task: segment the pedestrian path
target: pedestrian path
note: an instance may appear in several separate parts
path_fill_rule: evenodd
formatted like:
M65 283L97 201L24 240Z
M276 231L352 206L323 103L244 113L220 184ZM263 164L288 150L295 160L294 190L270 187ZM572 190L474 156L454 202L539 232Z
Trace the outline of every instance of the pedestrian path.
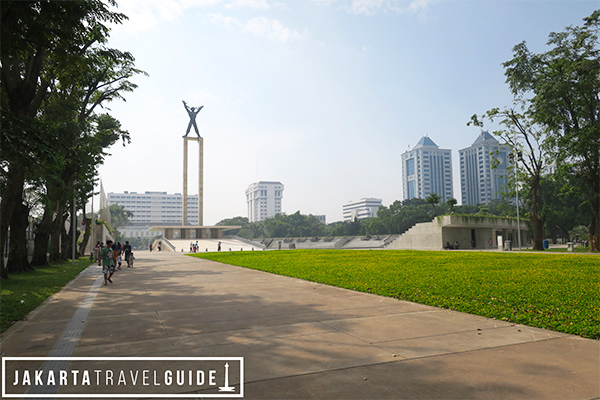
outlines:
M95 283L101 272L99 267L92 267L31 315L28 321L16 325L3 336L0 351L3 356L49 356L64 333L77 321L83 326L71 354L78 357L244 357L244 399L587 399L600 397L600 342L569 335L343 289L185 256L178 253L136 252L136 268L118 271L108 286L95 287ZM80 313L82 304L88 304L94 290L93 305L85 318Z

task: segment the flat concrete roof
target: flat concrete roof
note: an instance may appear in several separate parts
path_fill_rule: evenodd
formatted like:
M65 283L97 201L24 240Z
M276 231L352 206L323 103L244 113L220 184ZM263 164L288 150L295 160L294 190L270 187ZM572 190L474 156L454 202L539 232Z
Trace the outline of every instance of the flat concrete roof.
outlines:
M167 229L216 229L226 231L224 230L241 229L243 226L193 226L173 225L167 226L153 226L148 229L150 231L157 231Z

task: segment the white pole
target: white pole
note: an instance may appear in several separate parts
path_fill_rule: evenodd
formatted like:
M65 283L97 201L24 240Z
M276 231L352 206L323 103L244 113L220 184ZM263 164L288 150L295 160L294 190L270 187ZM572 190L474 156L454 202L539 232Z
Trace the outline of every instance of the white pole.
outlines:
M76 237L77 227L76 206L76 197L74 193L72 212L72 227L71 225L72 233L72 261L73 265L75 263L76 247L76 242L77 238Z
M514 163L515 169L515 184L516 202L517 212L518 236L518 240L519 250L521 250L521 237L520 222L519 207L518 184L518 162L519 158L517 152L516 131L514 131L514 147L515 155L514 153L515 165Z
M94 239L95 241L94 230L95 221L94 212L93 200L94 194L94 190L92 186L91 203L91 239L92 241L90 247L91 251L95 251L95 246L93 243Z

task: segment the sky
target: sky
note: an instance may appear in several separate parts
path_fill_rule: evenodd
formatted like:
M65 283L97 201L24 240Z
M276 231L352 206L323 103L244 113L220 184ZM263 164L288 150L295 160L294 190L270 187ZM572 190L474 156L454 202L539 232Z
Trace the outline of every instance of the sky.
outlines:
M204 224L210 226L228 217L247 216L245 188L257 181L281 181L284 185L282 208L285 213L326 214L327 223L342 220L342 204L368 197L382 199L384 206L403 199L401 154L414 147L422 136L427 135L442 149L452 149L454 194L461 205L458 151L471 145L481 130L467 124L472 116L496 107L511 106L513 98L505 81L503 63L512 58L512 47L525 40L531 52L546 52L549 32L560 32L568 25L578 25L600 5L599 0L530 1L381 0L118 0L118 10L130 18L112 29L108 46L133 53L137 67L149 74L132 78L139 87L122 100L105 105L131 135L131 144L111 146L109 156L99 170L105 192L183 192L183 138L190 118L182 105L204 106L196 118L204 143ZM190 141L188 194L197 194L197 147Z

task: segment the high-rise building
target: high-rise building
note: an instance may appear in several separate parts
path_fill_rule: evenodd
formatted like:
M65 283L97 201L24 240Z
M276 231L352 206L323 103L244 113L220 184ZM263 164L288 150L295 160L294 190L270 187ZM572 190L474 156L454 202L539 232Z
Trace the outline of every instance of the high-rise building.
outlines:
M284 186L281 182L265 181L261 181L256 183L251 184L245 191L247 203L249 222L257 222L267 218L271 218L282 212L282 201Z
M482 131L470 147L459 150L460 164L461 184L462 204L467 205L487 204L493 199L497 199L501 197L501 191L507 189L502 187L506 184L507 168L507 156L510 151L505 147L501 146L495 138L486 131Z
M440 198L443 203L453 197L453 188L451 154L451 150L447 149L441 149L427 136L423 136L413 149L403 153L401 157L403 170L403 193L404 199L420 198L425 199L432 193L436 193Z
M382 205L382 200L374 198L363 198L357 201L352 201L348 202L343 205L343 220L347 222L351 222L355 220L355 219L360 220L368 218L376 217L379 209Z
M123 193L108 193L108 200L110 204L117 204L134 214L130 219L131 224L135 226L150 226L182 224L183 202L183 197L180 193L170 194L166 192L155 192L147 191L143 193L131 192L126 191ZM187 197L190 207L188 210L188 222L192 225L198 225L198 195L191 195Z

